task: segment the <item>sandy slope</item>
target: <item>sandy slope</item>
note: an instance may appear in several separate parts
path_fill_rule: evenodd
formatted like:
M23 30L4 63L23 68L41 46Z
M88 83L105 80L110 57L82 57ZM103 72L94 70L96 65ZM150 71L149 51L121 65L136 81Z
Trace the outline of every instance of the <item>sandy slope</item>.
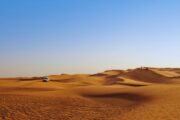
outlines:
M59 75L52 75L48 77L52 80L46 83L37 78L33 79L28 78L0 79L0 120L179 120L180 118L180 83L179 75L180 77L179 69L161 69L153 68L148 70L140 69L136 69L127 71L117 70L105 71L105 72L92 75L65 75L67 74Z

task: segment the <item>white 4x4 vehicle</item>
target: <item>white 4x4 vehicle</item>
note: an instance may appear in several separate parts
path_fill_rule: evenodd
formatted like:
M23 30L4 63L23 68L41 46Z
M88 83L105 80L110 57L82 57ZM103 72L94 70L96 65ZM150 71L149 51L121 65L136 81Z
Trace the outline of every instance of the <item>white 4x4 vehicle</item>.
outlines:
M44 77L42 78L43 82L48 82L49 80L49 78L48 77Z

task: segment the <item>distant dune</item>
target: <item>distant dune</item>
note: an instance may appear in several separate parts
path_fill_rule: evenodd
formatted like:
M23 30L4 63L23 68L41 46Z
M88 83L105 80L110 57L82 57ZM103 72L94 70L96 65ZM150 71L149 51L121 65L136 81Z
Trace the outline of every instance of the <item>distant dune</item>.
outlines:
M93 74L79 74L71 75L67 74L55 75L48 75L50 82L43 82L43 77L34 77L0 78L0 120L179 120L180 118L180 68L137 68L137 69L125 70L109 70L101 73Z

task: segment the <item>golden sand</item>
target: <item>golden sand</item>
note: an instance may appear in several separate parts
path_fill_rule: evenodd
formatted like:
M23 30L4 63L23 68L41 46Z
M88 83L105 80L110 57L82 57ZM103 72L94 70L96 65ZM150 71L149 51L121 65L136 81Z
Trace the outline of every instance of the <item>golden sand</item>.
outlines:
M180 120L180 69L170 69L150 68L148 69L137 69L124 71L120 70L112 70L92 75L85 75L81 74L73 75L69 75L65 74L61 75L49 75L50 81L48 82L42 82L42 80L37 78L5 78L0 79L0 120Z

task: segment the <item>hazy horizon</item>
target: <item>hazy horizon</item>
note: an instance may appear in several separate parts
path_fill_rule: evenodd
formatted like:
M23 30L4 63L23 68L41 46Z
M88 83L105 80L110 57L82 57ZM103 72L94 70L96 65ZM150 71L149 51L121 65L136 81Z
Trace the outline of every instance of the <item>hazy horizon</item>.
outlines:
M147 1L139 0L64 0L33 0L29 1L17 0L0 1L0 60L0 77L25 76L37 76L53 74L70 73L94 73L112 69L123 69L134 68L142 66L157 67L180 67L180 54L177 53L180 51L180 15L180 1L176 0L145 0Z

